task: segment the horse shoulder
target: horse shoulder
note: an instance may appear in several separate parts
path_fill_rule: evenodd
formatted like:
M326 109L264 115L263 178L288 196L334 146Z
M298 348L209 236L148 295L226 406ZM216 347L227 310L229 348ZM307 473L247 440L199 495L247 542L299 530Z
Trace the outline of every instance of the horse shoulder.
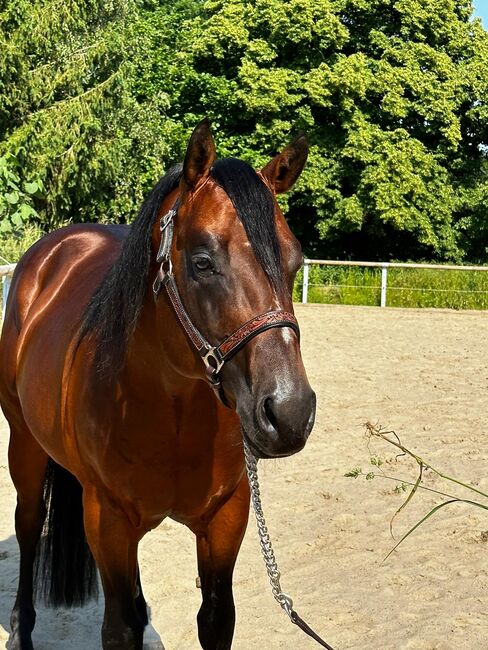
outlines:
M75 290L84 294L91 295L118 254L128 229L123 226L107 226L91 224L77 224L60 229L48 234L31 247L18 263L14 276L11 289L14 294L14 302L12 306L17 327L19 331L38 306L57 296L53 306L58 309L65 302L66 294Z
M0 344L1 369L0 374L0 390L3 399L22 404L23 415L31 431L50 437L54 428L59 425L58 420L67 365L82 315L92 294L119 253L127 228L122 226L76 225L60 229L44 237L31 247L17 265L12 282L9 303Z

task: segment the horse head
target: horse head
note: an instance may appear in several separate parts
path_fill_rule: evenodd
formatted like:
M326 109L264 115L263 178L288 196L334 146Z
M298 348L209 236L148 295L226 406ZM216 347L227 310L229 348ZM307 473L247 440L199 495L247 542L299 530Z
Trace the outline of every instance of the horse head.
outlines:
M299 176L307 160L308 144L303 136L296 139L257 173L247 163L231 158L218 160L208 122L204 120L195 129L189 141L178 190L170 255L171 269L185 316L180 318L180 329L185 319L215 348L235 332L244 340L230 360L220 368L218 382L221 399L238 413L246 441L257 458L288 456L302 449L313 426L315 414L315 395L309 384L301 357L298 330L293 315L292 289L295 276L303 261L300 245L290 230L276 199L277 195L290 189ZM186 355L174 355L173 364L186 376L205 376L204 365L194 350L190 358ZM254 325L254 331L246 333Z

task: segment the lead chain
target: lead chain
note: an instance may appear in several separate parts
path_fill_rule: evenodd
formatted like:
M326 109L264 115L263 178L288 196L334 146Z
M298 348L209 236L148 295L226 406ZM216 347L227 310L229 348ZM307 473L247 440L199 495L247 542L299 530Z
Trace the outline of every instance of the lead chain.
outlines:
M275 599L292 620L293 602L291 598L282 591L280 583L280 574L266 524L262 508L257 469L257 461L244 439L244 451L247 474L251 492L251 500L256 519L261 548L267 572L272 588L272 593Z

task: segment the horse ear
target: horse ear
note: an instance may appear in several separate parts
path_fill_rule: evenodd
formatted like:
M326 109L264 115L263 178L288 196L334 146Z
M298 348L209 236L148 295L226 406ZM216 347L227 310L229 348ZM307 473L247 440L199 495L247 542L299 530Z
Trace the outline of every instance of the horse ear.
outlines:
M309 148L307 137L301 135L284 149L281 153L274 157L261 171L263 175L269 182L274 189L276 194L282 193L288 191L296 181L300 175L305 165L308 156Z
M216 157L216 153L214 141L210 129L210 123L208 119L203 119L195 128L190 138L184 160L182 181L184 189L189 190L193 189L200 181L208 176L211 167Z

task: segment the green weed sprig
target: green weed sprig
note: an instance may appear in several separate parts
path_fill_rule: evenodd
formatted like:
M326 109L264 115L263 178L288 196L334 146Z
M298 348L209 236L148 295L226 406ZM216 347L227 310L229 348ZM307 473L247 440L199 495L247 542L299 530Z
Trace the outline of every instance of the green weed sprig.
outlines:
M400 494L410 489L404 502L395 512L390 520L390 532L393 538L393 523L396 517L409 503L419 489L434 493L447 499L434 507L404 534L384 558L383 562L421 525L441 509L454 503L464 503L488 510L488 503L483 503L431 488L422 484L425 471L429 470L445 481L449 482L475 493L488 500L488 494L470 484L448 475L438 469L403 445L399 437L394 430L386 430L379 425L366 422L365 426L368 443L374 438L378 438L392 445L400 452L398 456L409 456L415 461L418 467L418 475L415 482L407 481L394 476L387 475L381 467L384 462L377 456L371 455L370 460L371 465L377 467L379 471L363 472L362 468L357 467L345 474L346 477L356 478L362 475L367 481L378 477L397 482L395 492Z

